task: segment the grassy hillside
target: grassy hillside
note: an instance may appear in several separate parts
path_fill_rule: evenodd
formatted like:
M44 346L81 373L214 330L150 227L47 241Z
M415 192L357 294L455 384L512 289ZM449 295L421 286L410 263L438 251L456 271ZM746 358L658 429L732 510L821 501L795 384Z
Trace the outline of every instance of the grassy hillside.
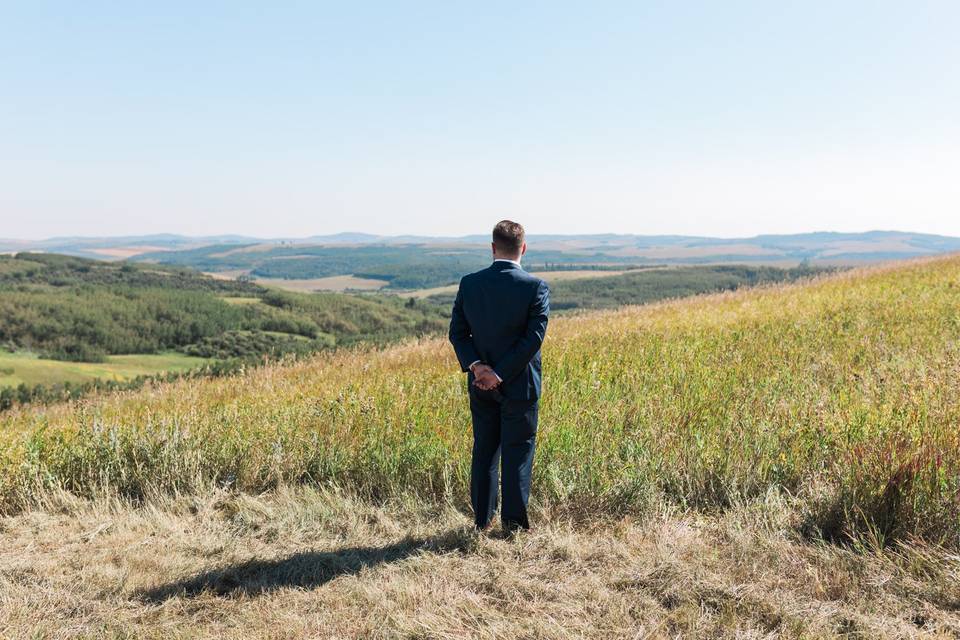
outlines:
M546 505L574 505L610 514L643 511L658 503L710 511L774 492L796 497L803 504L797 532L840 540L866 540L879 545L912 537L960 547L960 401L960 259L951 258L843 274L810 284L781 286L555 320L544 348L545 379L535 483L537 499ZM120 395L80 406L61 405L41 411L16 410L1 417L0 495L7 510L28 506L55 486L82 494L105 492L136 496L195 491L212 483L250 492L301 481L341 486L361 495L381 497L411 491L435 499L464 499L469 455L469 426L463 379L444 339L431 339L377 351L359 349L321 356L290 366L271 366L236 377L166 384L142 393Z

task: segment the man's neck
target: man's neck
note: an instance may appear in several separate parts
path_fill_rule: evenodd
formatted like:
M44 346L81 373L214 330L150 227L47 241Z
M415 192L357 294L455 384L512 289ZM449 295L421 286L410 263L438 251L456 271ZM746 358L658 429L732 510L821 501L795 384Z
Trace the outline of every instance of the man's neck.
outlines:
M515 258L509 258L495 257L493 262L508 262L520 266L520 258L519 256Z

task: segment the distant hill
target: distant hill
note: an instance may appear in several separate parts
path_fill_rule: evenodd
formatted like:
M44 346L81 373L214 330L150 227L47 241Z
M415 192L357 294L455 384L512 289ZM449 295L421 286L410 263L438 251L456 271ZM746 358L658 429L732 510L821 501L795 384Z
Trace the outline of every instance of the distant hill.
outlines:
M465 274L483 267L491 260L486 237L445 238L377 237L347 234L334 237L317 237L308 242L283 241L236 244L223 243L172 251L158 251L135 256L135 260L182 266L233 277L241 276L273 282L288 280L311 284L314 289L330 288L329 279L351 277L377 283L389 290L418 290L454 284ZM524 265L531 270L621 269L654 265L739 264L793 267L801 264L820 266L846 266L960 251L960 238L900 232L876 231L865 233L817 233L733 239L674 236L644 236L605 234L573 236L555 235L531 236Z
M13 253L23 251L53 253L104 260L114 259L119 260L149 252L162 251L173 251L214 244L235 244L259 242L256 238L234 235L191 237L173 234L156 234L152 235L105 237L57 237L39 240L0 239L0 253Z
M768 235L740 238L719 238L673 235L597 234L568 235L558 234L532 234L529 239L532 248L544 248L573 253L596 251L616 257L631 257L638 260L657 261L698 262L706 260L728 262L734 259L767 260L870 261L908 257L960 250L960 238L902 231L875 231L848 233L823 231L799 234ZM133 255L219 246L260 245L266 247L291 247L353 245L420 245L429 246L474 245L485 248L488 242L487 234L453 237L408 235L390 236L363 233L346 232L300 238L261 238L230 234L196 237L171 234L112 237L60 237L38 240L0 239L0 252L39 251L110 258L110 253L126 248Z
M396 291L419 290L455 284L462 275L483 267L489 260L489 240L485 234L459 237L390 236L350 232L301 238L258 238L236 235L192 237L169 234L104 238L61 237L40 241L0 240L0 253L39 251L105 260L130 260L186 267L232 279L242 277L263 282L301 291L383 288ZM654 265L741 264L793 267L798 265L849 266L960 251L960 238L898 231L872 231L860 233L820 232L786 235L764 235L746 238L719 238L672 235L587 234L583 235L531 234L524 265L533 270L614 269Z

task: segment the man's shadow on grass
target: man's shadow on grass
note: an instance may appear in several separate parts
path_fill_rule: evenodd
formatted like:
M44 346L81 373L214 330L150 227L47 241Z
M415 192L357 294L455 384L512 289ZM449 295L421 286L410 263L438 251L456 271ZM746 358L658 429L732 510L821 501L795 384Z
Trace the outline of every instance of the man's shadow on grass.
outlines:
M243 595L256 595L287 587L306 589L315 588L341 576L355 574L368 567L400 561L424 552L443 553L468 550L477 535L469 528L458 528L436 536L406 539L386 546L362 546L346 547L331 551L314 551L297 553L286 557L272 560L251 560L206 571L194 576L141 591L136 595L143 600L159 603L174 597L194 597L206 593L220 596Z

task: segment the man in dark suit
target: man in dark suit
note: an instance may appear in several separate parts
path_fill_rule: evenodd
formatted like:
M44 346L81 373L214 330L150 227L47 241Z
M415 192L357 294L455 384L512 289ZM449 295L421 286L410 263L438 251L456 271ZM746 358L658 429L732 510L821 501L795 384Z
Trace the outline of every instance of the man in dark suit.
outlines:
M504 531L510 533L518 529L530 529L527 511L538 418L538 402L541 392L541 363L540 348L545 336L549 311L549 290L546 283L523 270L519 261L526 251L524 228L519 224L505 219L494 227L492 247L494 261L491 266L462 278L453 308L449 336L463 371L468 372L468 385L474 440L471 473L471 497L477 529L489 529L498 503L499 466L502 459L502 497L501 520Z

